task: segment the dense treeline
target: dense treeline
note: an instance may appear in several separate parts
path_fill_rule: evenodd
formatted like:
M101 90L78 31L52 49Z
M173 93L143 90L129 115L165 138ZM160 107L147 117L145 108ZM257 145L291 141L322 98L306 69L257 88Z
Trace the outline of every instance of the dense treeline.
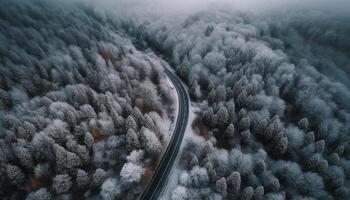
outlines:
M41 0L31 1L2 1L0 8L0 175L0 199L22 199L35 200L62 199L78 199L92 197L107 199L135 199L143 189L142 180L146 183L145 174L154 167L165 143L163 122L172 112L173 97L164 73L161 60L150 54L146 54L136 50L128 39L119 34L114 22L94 10L79 3L64 3Z
M350 151L349 140L350 108L349 71L349 26L321 13L284 13L283 17L277 15L272 18L212 10L170 19L164 17L147 19L134 17L134 20L125 20L124 25L129 33L135 36L137 41L148 41L144 46L149 46L167 56L179 75L189 85L191 98L199 105L201 110L200 119L210 131L206 133L200 133L201 137L196 136L190 139L184 149L181 162L183 170L179 177L179 184L171 195L172 199L340 199L350 199L349 183L350 175ZM280 21L274 19L285 19Z

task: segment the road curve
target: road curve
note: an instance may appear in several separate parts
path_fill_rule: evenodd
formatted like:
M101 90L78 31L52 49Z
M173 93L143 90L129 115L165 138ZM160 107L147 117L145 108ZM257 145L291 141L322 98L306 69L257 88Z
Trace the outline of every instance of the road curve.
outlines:
M178 77L171 71L165 67L165 72L168 76L176 89L178 95L179 101L179 105L178 114L175 127L172 136L162 157L156 169L151 181L143 192L139 199L144 200L158 199L162 189L165 186L166 180L173 165L180 148L183 138L187 124L189 112L189 97L187 91L182 83Z

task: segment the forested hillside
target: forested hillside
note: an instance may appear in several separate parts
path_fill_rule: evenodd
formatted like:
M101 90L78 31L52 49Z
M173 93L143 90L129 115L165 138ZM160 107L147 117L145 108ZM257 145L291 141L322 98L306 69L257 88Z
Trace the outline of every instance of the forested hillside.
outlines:
M90 8L78 3L57 3L39 0L26 2L16 1L2 1L0 8L0 123L0 199L11 199L46 200L51 198L60 199L79 199L88 197L136 199L151 177L160 154L165 144L166 127L165 122L173 113L175 97L170 91L170 86L163 71L162 62L153 54L141 52L135 49L129 40L123 37L110 19L101 18Z
M294 11L271 14L257 15L241 12L232 12L227 9L211 9L177 17L151 17L147 19L140 17L124 21L130 34L135 36L137 41L146 41L148 46L165 55L172 64L178 74L188 85L192 100L197 103L201 111L193 125L197 130L197 136L191 137L185 146L182 155L178 185L171 195L172 199L343 199L349 199L350 157L349 134L350 126L349 53L350 41L347 36L350 30L344 19L318 11Z

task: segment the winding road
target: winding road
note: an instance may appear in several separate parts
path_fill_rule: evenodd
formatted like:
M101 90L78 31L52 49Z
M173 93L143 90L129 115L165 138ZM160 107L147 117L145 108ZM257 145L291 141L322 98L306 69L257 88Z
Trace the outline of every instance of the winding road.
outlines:
M178 77L171 71L165 67L165 72L173 83L178 95L179 101L179 105L178 114L175 127L172 136L166 149L158 165L150 183L149 183L147 187L142 194L139 199L142 200L158 199L162 189L166 184L166 180L173 166L176 157L179 151L183 138L186 128L188 119L189 111L189 97L187 92L184 86Z

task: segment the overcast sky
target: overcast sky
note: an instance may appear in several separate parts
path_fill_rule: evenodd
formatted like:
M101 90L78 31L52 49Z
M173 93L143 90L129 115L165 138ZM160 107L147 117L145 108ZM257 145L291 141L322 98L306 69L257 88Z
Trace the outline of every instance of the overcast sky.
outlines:
M315 9L325 9L329 11L332 11L338 14L345 14L349 13L350 7L350 1L346 0L334 0L330 1L326 0L98 0L100 1L92 0L84 0L91 2L101 5L108 5L109 8L113 7L118 8L122 8L123 11L132 10L130 9L135 8L141 9L145 11L158 12L165 14L177 14L183 12L193 12L198 11L202 9L211 8L215 5L216 6L221 6L227 8L231 8L235 10L245 10L262 12L267 11L276 11L288 9L306 9L310 8Z

